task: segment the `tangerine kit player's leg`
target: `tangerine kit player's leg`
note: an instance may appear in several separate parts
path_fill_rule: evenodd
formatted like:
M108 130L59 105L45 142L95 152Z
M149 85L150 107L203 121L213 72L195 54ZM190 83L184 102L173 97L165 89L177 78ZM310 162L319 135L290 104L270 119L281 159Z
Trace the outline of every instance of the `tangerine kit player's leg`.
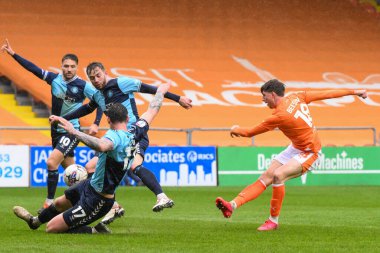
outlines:
M221 210L222 213L225 218L230 218L235 209L239 208L239 207L248 202L253 200L262 194L266 188L266 184L260 179L254 183L248 186L239 193L233 200L229 202L224 200L221 196L216 199L216 204L217 208Z
M261 175L259 179L252 184L243 189L233 200L229 202L220 197L216 198L216 205L223 213L224 217L228 218L232 215L233 211L242 206L242 205L255 199L259 196L266 190L267 186L271 184L273 179L272 180L274 170L282 165L281 163L276 160L272 160L272 162L267 170ZM227 216L226 214L227 211Z
M245 204L259 197L273 181L273 177L274 171L278 168L282 166L282 164L276 160L272 160L272 162L268 169L261 175L259 179L252 184L243 189L232 201L227 201L220 197L216 198L216 204L217 208L221 210L222 213L225 218L230 218L235 210Z

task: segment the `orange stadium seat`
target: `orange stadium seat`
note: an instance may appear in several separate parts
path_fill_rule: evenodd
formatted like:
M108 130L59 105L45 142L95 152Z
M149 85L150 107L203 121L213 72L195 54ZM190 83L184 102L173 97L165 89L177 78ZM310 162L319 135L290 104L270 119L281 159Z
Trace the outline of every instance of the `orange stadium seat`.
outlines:
M29 131L23 130L0 130L0 144L24 144L31 145L29 144L44 145L50 145L49 131L33 131L27 130ZM17 126L22 127L33 126L33 124L29 124L16 115L4 110L0 102L0 126L3 127Z
M244 0L240 1L181 0L176 1L146 1L113 1L89 0L77 1L74 8L64 2L43 0L37 2L20 0L16 1L0 1L0 40L8 38L15 51L42 68L54 71L60 70L60 59L65 53L72 52L79 56L79 75L85 79L84 67L91 61L103 61L111 76L128 75L154 85L170 80L174 82L173 92L193 98L193 110L186 111L170 101L166 104L152 127L183 128L222 128L237 124L248 127L259 123L272 112L261 103L260 87L267 79L278 78L286 83L288 91L339 88L366 88L369 92L369 99L363 100L351 97L313 103L310 108L315 126L374 126L380 131L379 109L380 101L379 60L380 29L378 21L348 1L321 0L317 1L287 0L259 1ZM21 89L25 89L35 98L51 106L50 87L20 66L9 56L0 53L0 72L10 79ZM228 132L193 132L193 145L252 145L249 139L230 138ZM371 140L371 136L348 131L338 138L335 133L323 133L322 142L343 145L348 141L355 145L363 145ZM150 132L152 142L161 145L171 144L186 145L185 133L161 132ZM255 145L285 145L289 142L281 135L274 132L255 138ZM0 112L13 120L6 122L1 120L0 125L31 125L16 115L12 115L4 109ZM137 94L140 113L147 107L149 98ZM82 119L83 127L91 124L94 114ZM47 135L36 132L36 144ZM21 140L19 134L7 138ZM101 11L93 11L94 6L100 7ZM102 120L102 126L107 127L106 121Z

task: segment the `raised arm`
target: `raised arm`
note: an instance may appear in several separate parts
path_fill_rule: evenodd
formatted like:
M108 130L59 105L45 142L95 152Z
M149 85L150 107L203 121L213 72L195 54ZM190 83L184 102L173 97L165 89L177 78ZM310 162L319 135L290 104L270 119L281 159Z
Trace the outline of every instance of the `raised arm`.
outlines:
M367 94L366 90L326 90L324 91L306 91L305 94L305 102L308 103L319 100L329 99L332 98L336 98L349 95L356 95L362 98L367 98Z
M73 127L72 123L63 118L58 116L53 115L49 117L49 120L51 124L57 124L64 129L69 133L77 137L79 141L83 142L85 144L89 147L97 151L101 152L105 152L111 150L113 150L113 142L106 138L102 138L100 139L81 132Z
M49 72L42 69L37 66L31 62L23 58L19 55L15 53L10 44L8 40L7 38L1 48L2 51L6 52L10 55L22 66L27 70L31 72L39 78L43 80L46 80L47 77Z
M163 96L180 104L183 108L187 109L191 109L192 107L192 100L184 96L180 96L176 94L169 92L168 92ZM158 88L155 86L150 85L143 83L141 83L140 90L138 91L142 93L155 94Z
M169 83L164 83L166 84L161 84L158 88L156 92L156 94L153 99L150 103L148 109L140 118L144 119L150 125L151 123L158 113L161 107L163 102L164 96L167 92L171 86L171 84Z

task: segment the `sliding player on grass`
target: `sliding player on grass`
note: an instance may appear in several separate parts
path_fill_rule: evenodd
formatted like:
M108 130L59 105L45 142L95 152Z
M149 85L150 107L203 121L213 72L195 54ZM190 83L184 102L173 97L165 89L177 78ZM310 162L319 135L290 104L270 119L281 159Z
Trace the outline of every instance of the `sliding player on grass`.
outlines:
M128 120L128 111L122 104L116 103L111 106L107 116L107 120L110 125L110 129L106 133L101 139L83 133L75 129L71 123L63 118L54 115L50 117L52 124L58 123L69 133L77 137L77 139L96 151L100 152L98 161L96 165L96 169L91 179L87 179L67 189L63 195L54 200L53 204L46 209L37 217L32 216L27 210L19 206L15 206L13 210L16 216L25 221L31 229L37 229L42 223L47 223L46 232L51 233L111 233L106 225L101 222L94 227L86 226L99 219L110 211L114 202L116 189L133 163L136 155L138 142L144 137L149 129L149 125L157 115L164 99L164 95L170 87L170 84L162 84L158 89L146 112L131 127L127 128Z
M366 90L337 90L315 91L305 91L293 93L285 97L285 85L279 81L274 79L267 82L261 87L261 91L264 101L270 109L274 109L272 115L266 119L260 124L252 128L242 128L236 125L232 126L230 133L232 137L251 137L278 128L291 140L291 144L282 152L273 159L269 167L259 178L256 182L248 186L236 196L233 200L229 202L220 197L216 198L216 205L222 212L225 218L229 218L235 210L244 204L257 198L268 186L272 185L272 198L270 204L270 216L268 220L257 229L260 231L264 231L277 229L280 211L285 194L285 182L290 179L298 177L312 169L318 165L321 152L321 143L314 125L309 111L308 104L314 101L351 95L356 95L362 98L367 98Z

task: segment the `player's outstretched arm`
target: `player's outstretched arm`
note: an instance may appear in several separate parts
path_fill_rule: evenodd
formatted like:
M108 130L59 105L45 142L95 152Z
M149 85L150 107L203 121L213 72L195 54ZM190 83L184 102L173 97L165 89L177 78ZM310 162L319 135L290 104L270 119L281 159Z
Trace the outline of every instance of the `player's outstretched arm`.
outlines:
M237 137L253 137L255 135L260 134L255 131L257 127L251 129L245 128L243 128L238 125L234 125L231 127L230 134L230 135L232 138Z
M366 90L327 90L323 91L308 91L304 92L305 96L305 100L307 104L308 103L315 101L322 100L326 99L337 98L350 95L356 95L360 97L365 99L367 97L367 93Z
M176 94L169 92L167 92L164 96L164 97L176 102L180 104L183 108L187 109L191 109L192 107L192 101L191 99L184 96L180 96ZM139 92L143 93L154 94L156 93L158 87L142 83L140 87L140 88Z
M63 116L66 120L70 120L80 118L89 114L93 112L98 106L96 102L92 100L88 103L83 105L74 111ZM97 113L98 115L98 112Z
M167 92L170 89L171 85L170 83L164 83L166 84L161 84L158 88L155 95L153 99L150 103L148 109L140 118L144 119L150 125L153 120L158 113L161 107L163 102L164 96Z
M80 107L74 111L63 116L66 120L78 119L91 113L97 108L96 116L94 122L90 127L88 133L93 136L97 134L98 132L100 122L102 118L103 112L102 108L98 105L96 101L92 100L90 100L90 102L86 104L84 104Z
M83 142L85 144L89 147L97 151L101 152L105 152L113 149L113 142L106 138L99 139L99 138L91 136L77 130L73 127L72 123L63 118L58 116L53 115L49 117L49 122L52 124L57 124L64 129L69 133L77 137L79 141Z
M231 137L252 137L266 132L274 129L280 125L281 120L279 117L275 116L272 115L264 120L264 121L257 125L252 128L243 128L237 125L232 126L230 132Z
M4 44L2 45L1 50L8 53L10 55L23 67L27 70L33 73L34 75L43 80L49 80L53 77L48 77L49 72L42 69L37 66L33 63L25 59L19 55L15 53L10 44L8 40L9 39L6 39ZM49 73L55 76L56 74Z

